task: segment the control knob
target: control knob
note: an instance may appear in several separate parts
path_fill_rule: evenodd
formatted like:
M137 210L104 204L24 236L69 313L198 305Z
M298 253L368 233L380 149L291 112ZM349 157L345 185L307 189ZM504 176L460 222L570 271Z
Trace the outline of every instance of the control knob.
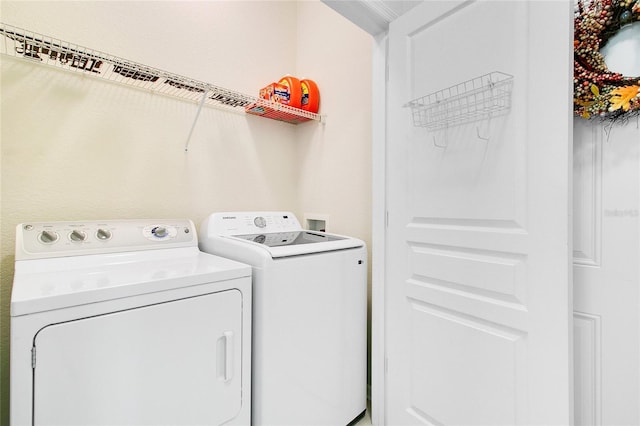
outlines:
M168 231L165 227L159 226L157 227L155 227L152 231L153 235L154 235L158 238L163 238L167 236L168 235Z
M109 240L112 236L112 232L107 229L99 228L96 233L96 237L98 240L105 241Z
M58 239L58 234L53 231L44 230L39 234L39 239L42 243L49 244L56 242Z
M264 217L260 216L254 218L254 223L258 228L262 228L266 227L266 221Z
M84 232L77 230L73 230L69 235L69 239L74 242L82 242L86 240L86 235Z

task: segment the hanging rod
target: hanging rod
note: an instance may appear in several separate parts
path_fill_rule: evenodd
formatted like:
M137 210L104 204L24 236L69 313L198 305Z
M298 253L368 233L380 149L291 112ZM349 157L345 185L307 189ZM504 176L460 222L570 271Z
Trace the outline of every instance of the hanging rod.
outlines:
M146 90L163 95L191 101L200 104L234 110L241 110L245 112L295 124L310 120L324 122L324 116L285 105L267 101L201 81L175 74L51 37L15 27L4 23L0 23L0 35L4 35L4 43L0 43L0 53L11 56L31 60L58 68Z

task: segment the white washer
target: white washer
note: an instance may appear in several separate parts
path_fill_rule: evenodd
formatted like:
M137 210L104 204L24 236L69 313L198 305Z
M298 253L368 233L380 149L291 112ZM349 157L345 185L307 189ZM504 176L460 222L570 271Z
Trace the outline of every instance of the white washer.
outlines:
M187 425L250 424L251 267L198 251L195 226L188 220L37 222L17 226L15 274L11 303L11 425Z
M358 239L324 233L303 230L295 216L289 212L231 212L211 214L201 225L199 237L201 250L250 264L253 268L253 339L252 424L260 425L347 425L366 411L367 255L365 244Z

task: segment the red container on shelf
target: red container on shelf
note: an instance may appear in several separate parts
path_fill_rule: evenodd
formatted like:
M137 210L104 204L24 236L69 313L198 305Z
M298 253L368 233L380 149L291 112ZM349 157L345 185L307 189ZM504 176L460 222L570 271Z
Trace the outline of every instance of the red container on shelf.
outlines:
M253 103L245 107L245 112L250 114L287 122L292 124L296 124L315 119L314 114L318 112L319 102L319 93L316 84L311 80L300 80L291 76L285 76L278 81L270 84L260 89L258 99ZM285 108L285 106L297 109L297 111L291 109Z
M302 92L300 80L295 77L289 76L285 76L278 81L278 85L284 86L288 89L290 97L288 105L295 108L300 108L301 104Z
M290 106L294 108L300 108L301 104L301 96L302 98L300 82L296 77L285 76L277 83L272 83L259 90L259 98L279 103Z
M320 99L319 90L316 84L313 80L308 79L304 79L300 81L302 94L301 101L301 109L314 113L318 113Z

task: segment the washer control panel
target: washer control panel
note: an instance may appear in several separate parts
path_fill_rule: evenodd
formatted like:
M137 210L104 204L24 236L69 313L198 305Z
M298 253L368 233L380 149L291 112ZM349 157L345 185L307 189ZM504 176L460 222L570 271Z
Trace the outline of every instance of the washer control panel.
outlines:
M179 220L119 220L97 221L24 223L17 226L16 233L16 259L54 257L127 251L146 250L157 248L197 246L197 236L194 224L189 220L181 219Z
M212 228L208 230L216 235L241 235L261 233L297 232L302 230L301 226L294 214L290 212L228 212L224 213L215 213L211 215L208 222Z

